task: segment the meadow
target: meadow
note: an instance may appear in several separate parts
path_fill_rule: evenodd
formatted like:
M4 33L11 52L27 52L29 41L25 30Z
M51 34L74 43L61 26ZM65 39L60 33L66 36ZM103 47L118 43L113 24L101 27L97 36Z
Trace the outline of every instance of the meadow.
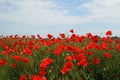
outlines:
M57 38L50 34L47 34L47 38L42 38L39 34L37 35L32 35L30 36L24 35L20 37L19 35L1 36L0 37L0 80L120 80L120 39L117 37L112 37L112 31L110 30L106 31L105 35L104 37L100 37L91 33L88 33L84 35L79 35L75 33L73 29L72 29L70 30L69 31L70 35L69 36L64 33L60 33Z

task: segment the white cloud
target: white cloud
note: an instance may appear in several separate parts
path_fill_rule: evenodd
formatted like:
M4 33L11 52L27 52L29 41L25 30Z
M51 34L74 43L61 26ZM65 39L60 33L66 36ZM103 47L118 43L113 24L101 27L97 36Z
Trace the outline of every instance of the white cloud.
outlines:
M56 4L53 0L0 0L0 19L5 20L18 22L31 24L42 25L57 25L61 24L68 25L73 25L77 24L90 22L95 21L117 23L119 23L120 19L120 0L92 0L77 7L77 11L78 9L80 10L81 8L88 11L88 13L86 15L82 16L68 16L69 12L70 14L69 10L65 9L59 9L61 5Z
M94 20L98 20L104 22L114 22L112 23L117 22L119 22L120 20L120 0L93 0L87 3L84 3L84 4L77 7L77 9L79 9L83 8L89 11L89 15L87 16L91 16Z
M65 24L72 25L81 23L89 21L89 19L79 16L67 16L67 12L68 13L70 12L67 10L58 10L56 9L60 6L58 5L54 2L53 2L50 0L9 0L8 3L11 4L12 4L12 8L13 8L13 6L17 8L14 10L9 11L11 10L8 11L10 12L2 13L1 11L0 16L0 18L14 21L18 22L22 22L30 24L34 24L47 25L52 25ZM11 9L11 6L6 7L9 9L10 7Z

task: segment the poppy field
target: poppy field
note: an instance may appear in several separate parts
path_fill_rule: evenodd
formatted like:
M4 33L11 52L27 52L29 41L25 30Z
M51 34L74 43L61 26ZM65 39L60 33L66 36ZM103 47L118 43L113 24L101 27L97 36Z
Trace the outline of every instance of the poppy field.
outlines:
M69 31L70 35L64 34L66 33L60 33L57 38L56 36L55 38L52 34L46 34L47 38L43 38L39 35L41 34L28 36L26 35L21 36L17 35L4 36L0 36L0 80L120 80L120 39L117 37L112 37L112 31L110 30L106 31L105 36L101 37L96 35L91 34L93 33L88 33L84 35L79 35L75 33L73 29L70 30Z

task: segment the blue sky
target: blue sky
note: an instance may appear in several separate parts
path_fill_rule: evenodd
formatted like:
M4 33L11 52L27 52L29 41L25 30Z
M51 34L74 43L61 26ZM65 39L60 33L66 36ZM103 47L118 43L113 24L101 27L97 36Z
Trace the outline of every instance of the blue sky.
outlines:
M69 30L72 29L74 29L77 34L83 35L89 32L99 35L104 34L108 30L112 30L114 35L120 36L120 0L0 0L0 35L6 35L17 34L21 35L23 34L28 35L35 34L39 34L43 37L46 37L47 34L50 33L55 36L59 35L59 33L64 33L69 34Z

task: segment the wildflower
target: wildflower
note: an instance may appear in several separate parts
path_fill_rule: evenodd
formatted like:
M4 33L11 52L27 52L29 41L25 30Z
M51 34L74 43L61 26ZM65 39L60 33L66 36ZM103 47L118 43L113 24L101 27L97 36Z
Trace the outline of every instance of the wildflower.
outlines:
M88 66L88 62L86 58L85 58L81 60L77 63L79 67L80 65L83 66Z
M63 38L65 38L65 34L64 33L60 33L62 34L58 34Z
M97 57L96 56L93 60L94 65L95 64L99 64L100 63L100 59Z
M116 47L117 50L120 51L120 45L119 43Z
M51 50L50 48L49 52L53 52L52 48Z
M36 42L33 40L29 40L28 43L28 45L32 45Z
M46 77L42 77L40 80L47 80Z
M66 60L72 60L72 57L70 56L66 56Z
M49 64L53 63L53 59L49 58L44 58L42 62L39 67L40 67L41 70L45 70Z
M98 36L93 36L91 37L92 41L93 42L98 42L99 41Z
M37 34L37 38L41 39L43 38L39 35L41 34Z
M92 37L92 33L87 33L87 37L90 38Z
M55 55L59 55L63 52L64 48L64 46L60 45L59 44L54 53Z
M47 37L50 39L54 37L50 34L47 34Z
M32 39L35 39L35 35L31 35Z
M0 66L5 66L7 63L6 59L0 59Z
M92 52L86 52L87 55L92 55L94 53Z
M38 75L32 75L31 78L31 80L41 80L41 77Z
M62 74L66 74L68 72L72 70L72 62L69 62L65 63L65 64L62 70L61 71Z
M12 56L13 59L17 61L20 61L21 57L22 56Z
M112 35L112 31L110 30L109 30L106 32L106 36L111 36Z
M46 71L40 71L39 74L41 76L45 76L46 75Z
M20 41L19 44L23 46L24 44L25 46L25 42L24 41Z
M12 64L11 65L12 68L16 68L16 63L14 63Z
M104 57L109 58L111 58L113 56L109 53L104 53Z
M72 33L74 33L74 30L72 29L69 31Z
M23 51L24 54L28 55L32 55L33 54L32 50L28 48L24 48Z
M1 52L2 55L6 55L7 54L7 50L6 52L5 50Z
M108 44L106 43L102 43L101 47L103 50L107 50Z
M53 53L56 55L60 55L62 52L62 50L57 50Z
M28 48L31 49L33 48L33 45L28 44Z
M39 45L35 45L33 46L34 50L38 50L39 49Z
M24 58L23 57L22 62L26 63L30 62L29 58Z
M23 40L25 37L26 39L26 35L22 35Z
M26 75L22 75L22 77L21 75L19 80L28 80Z
M9 49L8 45L4 45L4 49L7 50Z
M8 53L12 53L12 49L10 47L7 51Z

